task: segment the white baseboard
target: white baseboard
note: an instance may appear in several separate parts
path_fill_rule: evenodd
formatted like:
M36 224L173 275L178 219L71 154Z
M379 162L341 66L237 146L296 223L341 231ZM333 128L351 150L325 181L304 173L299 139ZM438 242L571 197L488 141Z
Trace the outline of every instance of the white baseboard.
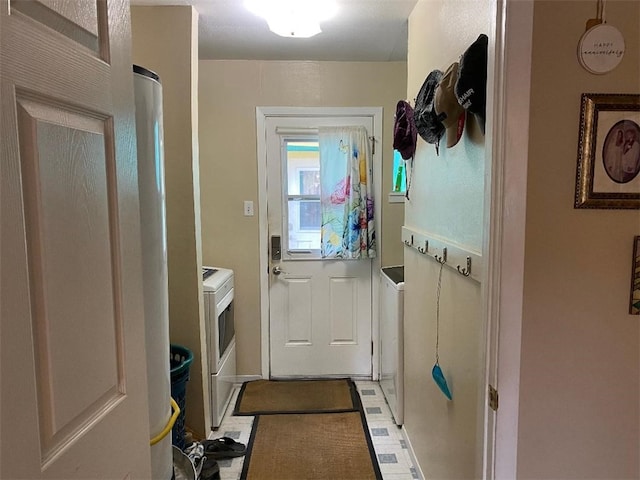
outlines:
M424 480L425 478L420 466L418 462L413 448L407 432L404 425L401 428L402 435L406 444L410 459L412 463L416 470L417 475L419 480Z
M236 375L233 379L235 385L240 385L246 382L250 381L259 380L263 378L261 375Z

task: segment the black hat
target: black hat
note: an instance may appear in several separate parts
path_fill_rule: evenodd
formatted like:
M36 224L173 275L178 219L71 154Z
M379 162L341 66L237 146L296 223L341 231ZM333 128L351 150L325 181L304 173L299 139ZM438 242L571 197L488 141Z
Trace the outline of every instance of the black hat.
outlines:
M437 151L439 142L445 132L445 128L439 120L434 107L435 91L444 73L439 70L433 70L427 77L420 90L416 98L414 113L415 125L420 136L427 142L436 145Z
M455 87L455 94L460 105L468 111L476 116L478 120L483 134L485 130L486 107L487 63L487 55L488 37L484 34L480 34L476 41L470 45L460 59L458 73L458 77Z
M397 104L394 125L393 148L399 152L405 161L413 157L415 153L417 138L417 132L414 119L414 111L410 104L403 100L399 100Z

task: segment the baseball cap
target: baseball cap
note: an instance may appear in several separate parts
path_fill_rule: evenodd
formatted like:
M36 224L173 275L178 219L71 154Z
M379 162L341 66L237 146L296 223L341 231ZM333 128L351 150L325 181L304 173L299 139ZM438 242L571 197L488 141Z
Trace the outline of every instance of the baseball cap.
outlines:
M435 92L434 106L438 117L446 131L447 139L447 148L450 148L457 144L461 137L463 132L465 120L465 109L459 104L454 92L454 89L458 74L458 63L454 62L445 72Z
M488 37L484 34L480 34L476 40L469 46L462 56L459 63L458 76L455 86L455 94L460 105L476 117L483 133L485 132L486 108L487 64L487 57Z

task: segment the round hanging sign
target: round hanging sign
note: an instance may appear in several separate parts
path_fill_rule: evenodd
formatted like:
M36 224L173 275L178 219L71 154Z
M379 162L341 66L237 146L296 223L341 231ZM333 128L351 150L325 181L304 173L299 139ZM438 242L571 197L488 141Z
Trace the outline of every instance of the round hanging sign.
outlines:
M594 26L586 31L581 38L578 47L578 56L581 66L591 73L596 74L603 74L611 71L618 66L622 59L625 51L625 46L624 39L620 31L616 28L605 23Z

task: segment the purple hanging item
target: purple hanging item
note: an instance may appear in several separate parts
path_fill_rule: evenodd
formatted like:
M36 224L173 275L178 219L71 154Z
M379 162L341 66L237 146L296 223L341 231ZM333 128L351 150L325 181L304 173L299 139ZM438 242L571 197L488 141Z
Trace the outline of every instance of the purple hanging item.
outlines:
M393 148L399 152L404 160L408 160L414 157L416 148L417 138L417 131L414 118L414 111L410 104L403 100L397 102L395 117L393 144Z

